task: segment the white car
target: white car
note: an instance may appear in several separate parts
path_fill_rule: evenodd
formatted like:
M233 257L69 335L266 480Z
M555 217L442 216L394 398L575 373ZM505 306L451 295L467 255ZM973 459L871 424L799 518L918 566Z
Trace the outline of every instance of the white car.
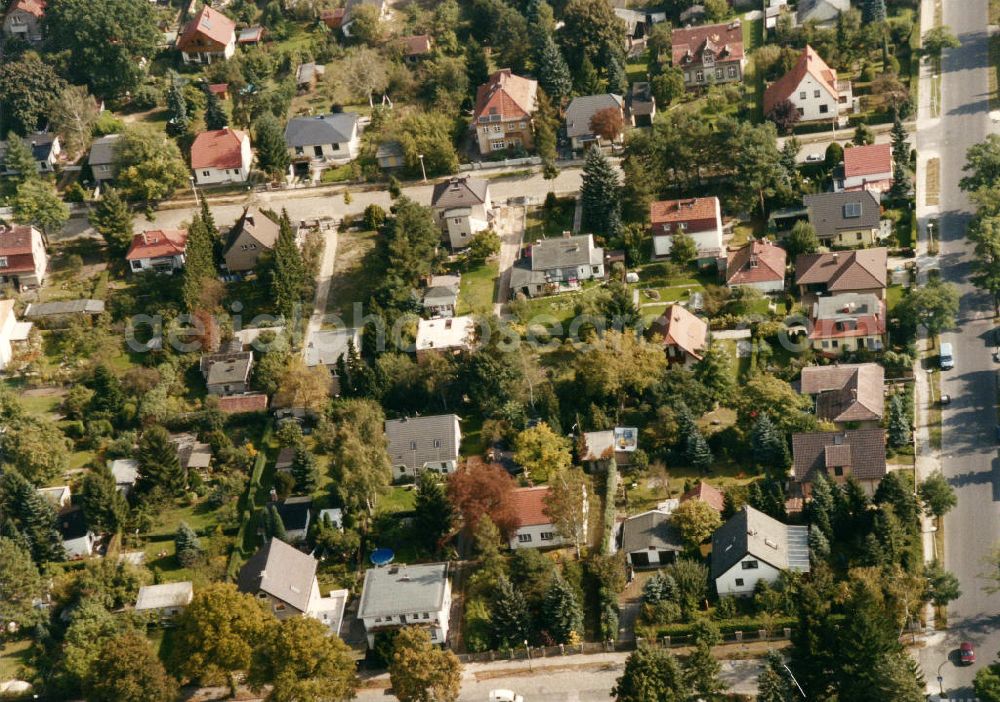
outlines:
M489 692L489 702L524 702L524 698L520 695L516 694L511 690L503 689L496 689Z
M805 161L808 163L815 163L824 161L825 159L824 155L816 153L811 153L806 156Z

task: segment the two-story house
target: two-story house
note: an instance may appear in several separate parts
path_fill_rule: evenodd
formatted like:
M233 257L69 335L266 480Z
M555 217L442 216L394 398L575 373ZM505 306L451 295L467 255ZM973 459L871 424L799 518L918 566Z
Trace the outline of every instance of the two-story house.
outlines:
M711 576L719 596L751 596L760 580L774 584L782 571L809 573L810 567L807 526L789 526L747 505L734 515L713 534L712 541Z
M112 180L117 176L116 151L121 135L111 134L99 138L93 141L88 158L88 162L94 179L99 183Z
M481 156L519 147L530 151L534 145L532 116L536 108L537 81L516 75L509 69L501 69L490 76L487 82L479 86L472 120Z
M598 133L595 129L594 119L597 114L609 111L614 115L620 125L624 125L624 100L622 96L609 93L595 95L577 96L572 99L565 112L566 134L574 151L581 151L594 146L603 147L622 143L624 135L623 127L618 129L611 135Z
M492 205L488 180L466 176L452 178L447 181L436 184L433 189L431 205L441 225L448 235L450 245L454 249L465 248L476 234L489 228Z
M593 235L586 234L541 240L530 246L527 255L515 263L511 270L510 287L513 293L521 293L530 297L555 293L579 288L582 281L605 277L604 249L595 245Z
M191 164L197 185L205 185L247 182L253 157L249 135L245 132L226 127L220 130L212 130L198 134L191 146Z
M740 20L725 23L677 29L672 30L672 65L683 72L685 86L689 88L742 81L745 63L742 28Z
M342 112L311 116L290 118L285 130L285 141L291 160L291 174L295 176L316 178L325 166L347 163L357 157L360 146L360 135L357 113Z
M885 301L872 294L843 293L830 297L820 297L813 305L811 319L812 328L809 332L809 338L815 351L826 356L834 357L850 351L865 349L879 352L884 346L886 328Z
M254 270L262 254L272 251L277 241L280 230L279 224L256 207L247 207L240 218L234 225L228 236L223 255L227 270L234 273L241 273Z
M202 355L200 362L200 369L206 382L208 393L217 396L240 395L248 392L254 357L252 351L236 351Z
M800 392L813 398L815 417L843 426L849 425L855 428L877 428L881 423L884 413L884 368L876 363L810 366L801 369Z
M699 261L716 259L722 254L723 248L722 234L723 230L720 201L716 196L659 201L650 203L650 218L655 258L668 256L672 247L673 237L679 234L684 234L691 237L697 246Z
M759 240L755 239L728 255L726 271L726 283L730 288L741 287L755 288L763 293L783 292L787 261L786 250L766 239Z
M35 132L21 139L31 151L38 173L50 173L54 171L56 164L60 162L62 155L61 143L57 134L48 132ZM12 174L16 172L10 169L5 162L5 156L7 149L7 142L3 141L0 145L0 161L4 164L3 174Z
M429 564L395 565L367 570L365 576L357 617L363 621L369 648L374 646L376 633L380 631L393 631L407 626L424 628L428 631L432 644L443 645L447 643L449 629L452 592L447 563L429 563Z
M452 414L409 417L385 420L385 433L395 478L414 477L427 470L448 474L455 471L458 465L461 432L459 416Z
M43 21L46 4L45 0L15 0L5 14L3 22L3 33L8 37L17 38L32 44L40 43L43 39Z
M804 301L811 302L818 296L833 295L850 292L872 294L880 299L884 298L888 275L887 266L887 248L875 248L850 251L804 254L797 257L795 263L796 278L795 282Z
M16 345L27 340L33 324L29 322L19 322L14 311L14 300L4 299L0 301L0 371L3 371L12 359Z
M171 274L184 266L188 230L150 230L135 235L126 256L129 268L134 273L150 271Z
M878 428L828 432L797 433L792 435L793 462L792 471L793 487L800 491L805 499L811 495L812 484L818 473L822 473L835 484L843 484L850 476L858 481L869 495L873 495L886 472L885 430Z
M853 103L853 95L850 81L838 80L836 71L829 67L811 46L807 45L800 55L794 67L787 73L766 88L764 95L764 114L769 115L776 106L786 101L792 102L797 111L801 122L836 119L839 114L851 110Z
M672 304L651 324L651 334L663 344L668 362L690 367L702 358L708 342L708 325L706 321L698 317L679 304Z
M176 41L176 48L182 52L182 59L185 64L210 64L214 61L225 60L232 57L236 50L237 36L233 20L208 5L204 5L200 11L186 24L181 34Z
M865 247L874 245L883 233L887 234L883 227L881 217L881 207L877 196L870 191L861 190L852 192L831 192L806 195L803 200L808 212L809 220L822 244L831 247Z
M278 621L303 615L318 620L329 629L330 634L339 635L345 607L349 594L347 590L332 590L324 597L321 593L316 573L318 563L315 558L276 538L272 538L246 562L238 574L237 586L240 591L254 596L267 605Z
M844 160L841 172L834 175L834 191L845 191L869 190L880 194L888 191L892 186L894 179L892 149L891 144L871 144L844 149Z
M44 281L47 270L48 260L43 235L31 225L14 225L9 227L0 226L0 284L10 284L19 290L40 287Z

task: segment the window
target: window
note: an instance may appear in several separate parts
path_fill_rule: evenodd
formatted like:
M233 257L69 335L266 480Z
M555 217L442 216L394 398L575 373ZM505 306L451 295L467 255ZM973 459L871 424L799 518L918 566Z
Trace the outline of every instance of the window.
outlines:
M230 172L229 169L225 169L225 174L228 175L229 175Z
M715 69L715 74L716 78L720 80L724 78L724 72L723 68L720 67Z
M705 81L704 80L704 72L701 70L697 70L695 76L695 80L700 83Z
M333 143L329 146L331 146L331 150L335 151L339 151L341 146L337 143Z
M261 593L258 593L258 598L262 600L266 600L267 598L267 594L263 592L259 592Z
M857 241L861 241L863 236L861 232L857 232L859 233L856 233L856 239Z
M839 466L835 466L834 471L835 475L839 477L844 475L844 471L843 467Z
M686 83L690 82L691 80L691 76L690 72L685 72L684 75L684 79Z
M0 256L0 268L4 268L8 267L8 258L5 256Z
M455 217L457 218L453 218L453 223L457 225L460 224L461 224L461 218Z
M833 348L839 348L839 342L838 340L834 340L831 342Z
M861 216L861 202L848 202L843 207L843 214L844 218L857 218Z
M744 585L744 580L741 578L736 578L735 581L735 585L738 587L743 587Z
M553 540L554 536L555 535L551 532L544 532L540 534L540 539L543 541L549 541Z
M283 611L287 608L286 607L283 603L279 603L275 605L274 609L277 611Z
M814 98L820 98L821 93L820 90L816 89L818 90L814 90Z
M504 130L502 125L498 124L498 125L493 126L492 131L495 133L502 134Z
M296 146L295 149L295 154L298 155L303 155L304 153L304 148L301 146Z
M828 105L824 103L819 106L819 111L821 114L825 114L829 112L829 107Z
M322 145L317 145L313 146L314 156L318 157L322 157L323 155L323 149Z
M601 270L600 266L593 266L592 269L592 273L595 275L600 275L601 271Z
M434 448L440 448L440 441L439 439L435 439L433 443L434 444Z
M499 140L491 143L491 150L495 151L499 151L506 148L506 144L503 140Z
M797 108L797 112L800 117L802 117L804 114L804 109L802 108Z
M806 99L807 93L804 91L800 91L799 95L799 99L804 100Z
M518 534L518 539L519 543L529 543L533 540L531 534Z
M132 270L137 271L142 269L142 262L139 260L134 260L132 261L131 262Z
M741 564L743 570L750 570L757 569L759 566L758 560L752 559L751 560L743 561Z
M425 612L422 615L424 619L429 619L430 617L429 613Z
M526 126L525 122L519 122L517 126L518 129L520 130L524 130Z
M203 171L203 176L208 176L210 175L210 171L206 170Z
M822 340L822 348L829 348L829 342L828 340L824 340L823 342Z
M416 441L411 441L410 444L410 449L412 450L416 450L417 446Z

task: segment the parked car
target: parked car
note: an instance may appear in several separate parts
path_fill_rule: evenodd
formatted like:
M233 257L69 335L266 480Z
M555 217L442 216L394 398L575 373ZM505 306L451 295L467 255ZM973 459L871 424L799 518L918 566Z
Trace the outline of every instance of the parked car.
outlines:
M953 348L951 343L941 343L939 357L939 365L942 370L951 370L954 366Z
M975 651L972 642L963 642L960 646L960 661L962 665L972 665L976 659Z
M812 153L807 155L805 161L808 163L815 163L824 161L825 159L824 155L817 153Z

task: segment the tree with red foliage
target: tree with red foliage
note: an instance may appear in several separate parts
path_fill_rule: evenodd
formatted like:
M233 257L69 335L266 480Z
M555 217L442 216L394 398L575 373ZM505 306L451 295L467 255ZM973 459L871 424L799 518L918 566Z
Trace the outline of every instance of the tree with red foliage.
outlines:
M800 115L797 108L791 101L786 99L774 105L765 117L776 124L780 132L787 134L791 132L793 127L800 120Z
M615 141L622 132L623 126L623 117L621 109L610 107L598 111L592 115L589 126L592 132L607 141L611 142Z
M448 496L454 507L462 516L465 528L471 532L482 515L489 515L506 539L517 529L517 518L513 501L514 481L504 468L498 464L487 464L478 459L471 459L448 478Z

